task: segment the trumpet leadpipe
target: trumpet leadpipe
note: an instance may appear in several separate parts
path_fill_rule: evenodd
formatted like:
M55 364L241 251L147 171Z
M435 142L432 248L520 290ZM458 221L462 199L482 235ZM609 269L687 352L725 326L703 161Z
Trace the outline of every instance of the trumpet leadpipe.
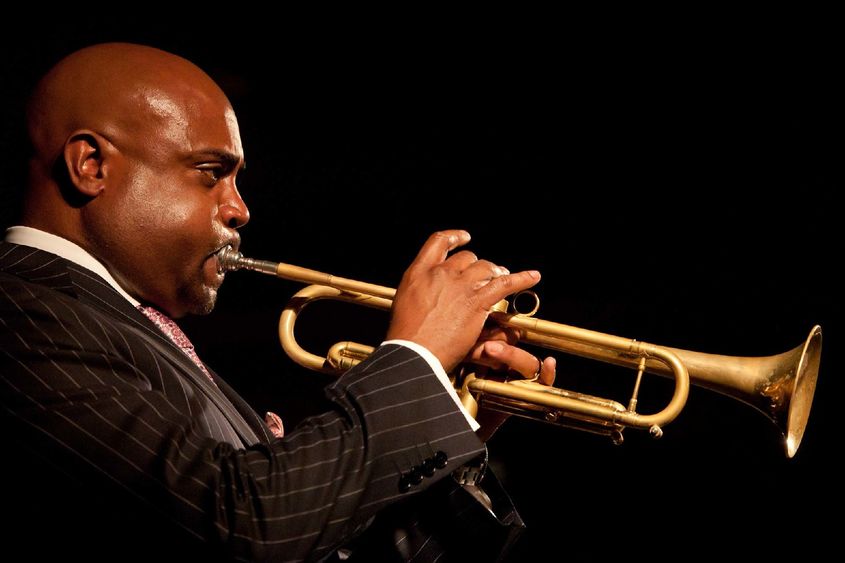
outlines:
M260 260L245 257L230 246L226 246L217 253L218 265L218 271L222 273L242 269L254 271L274 276L291 281L330 287L346 292L353 292L391 300L395 297L396 289L328 274L323 272L290 264Z

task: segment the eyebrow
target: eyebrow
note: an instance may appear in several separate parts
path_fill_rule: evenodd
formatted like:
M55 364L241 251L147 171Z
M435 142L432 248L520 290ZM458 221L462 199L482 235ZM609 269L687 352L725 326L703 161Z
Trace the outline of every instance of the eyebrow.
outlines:
M193 160L197 159L210 158L218 160L222 162L230 169L235 169L240 161L240 158L234 154L229 152L217 149L204 149L190 153L189 158ZM246 169L246 164L245 161L241 163L240 170Z

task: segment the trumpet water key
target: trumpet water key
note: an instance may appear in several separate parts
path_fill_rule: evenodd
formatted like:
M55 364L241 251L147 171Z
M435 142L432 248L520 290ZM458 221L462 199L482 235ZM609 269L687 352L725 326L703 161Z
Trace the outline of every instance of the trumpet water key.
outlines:
M657 438L663 434L662 428L678 416L687 401L690 383L717 391L748 404L761 412L775 424L783 435L786 454L791 458L797 452L808 421L818 375L821 349L821 328L814 325L805 341L790 351L768 357L739 357L703 353L656 345L541 319L533 317L539 305L539 299L530 313L513 312L507 301L499 302L489 316L492 320L516 331L521 342L612 364L630 367L638 371L633 392L626 406L617 401L521 380L504 382L477 377L472 373L454 380L465 407L474 415L479 404L484 407L609 436L617 443L622 442L622 430L627 427L646 429ZM364 359L374 350L372 346L350 342L337 342L323 357L306 351L295 341L294 330L296 319L308 304L321 299L338 300L384 310L391 309L395 289L332 275L288 264L246 258L228 246L217 255L220 272L246 269L309 285L295 294L282 312L279 324L279 337L284 350L294 361L307 368L324 373L340 374ZM663 410L646 415L636 411L640 383L644 372L673 378L674 392Z

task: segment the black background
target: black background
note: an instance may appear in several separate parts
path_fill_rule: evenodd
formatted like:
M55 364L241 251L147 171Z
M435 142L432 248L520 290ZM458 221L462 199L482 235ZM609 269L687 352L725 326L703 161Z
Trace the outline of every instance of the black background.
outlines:
M23 159L18 140L21 101L32 81L61 56L90 43L109 40L139 41L173 51L198 63L226 89L238 114L248 165L239 185L253 215L243 232L243 252L394 287L430 231L460 227L472 232L471 250L512 270L540 269L541 318L660 344L728 355L770 355L798 346L816 323L825 329L821 373L807 432L796 459L786 460L776 428L755 410L710 392L694 388L686 409L657 442L634 430L621 447L599 437L521 419L511 419L489 443L494 463L529 527L510 560L601 560L638 553L663 559L738 553L766 558L836 549L838 533L823 511L841 501L838 450L842 321L840 257L843 249L839 199L843 177L842 49L825 31L793 21L773 25L751 18L736 25L714 24L634 25L625 18L557 21L541 14L488 22L472 17L434 24L417 17L357 14L368 24L289 16L281 19L222 15L177 23L149 24L128 18L84 17L25 31L23 39L2 43L4 224L10 223L15 189L22 183ZM276 324L281 308L299 286L252 273L230 274L213 315L184 322L202 357L261 409L279 411L290 425L320 407L320 389L328 380L294 365L277 345ZM355 339L376 344L387 316L316 304L312 316L301 320L303 339L317 351L336 340ZM631 373L559 355L559 385L626 401ZM648 378L642 387L641 410L657 410L670 391L667 380Z

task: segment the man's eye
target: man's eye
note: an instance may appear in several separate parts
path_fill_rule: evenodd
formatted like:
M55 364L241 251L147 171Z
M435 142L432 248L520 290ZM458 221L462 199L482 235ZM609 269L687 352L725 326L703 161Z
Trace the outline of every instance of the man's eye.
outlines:
M223 174L222 168L217 166L202 166L197 168L206 176L208 180L214 182L218 182L221 178Z

